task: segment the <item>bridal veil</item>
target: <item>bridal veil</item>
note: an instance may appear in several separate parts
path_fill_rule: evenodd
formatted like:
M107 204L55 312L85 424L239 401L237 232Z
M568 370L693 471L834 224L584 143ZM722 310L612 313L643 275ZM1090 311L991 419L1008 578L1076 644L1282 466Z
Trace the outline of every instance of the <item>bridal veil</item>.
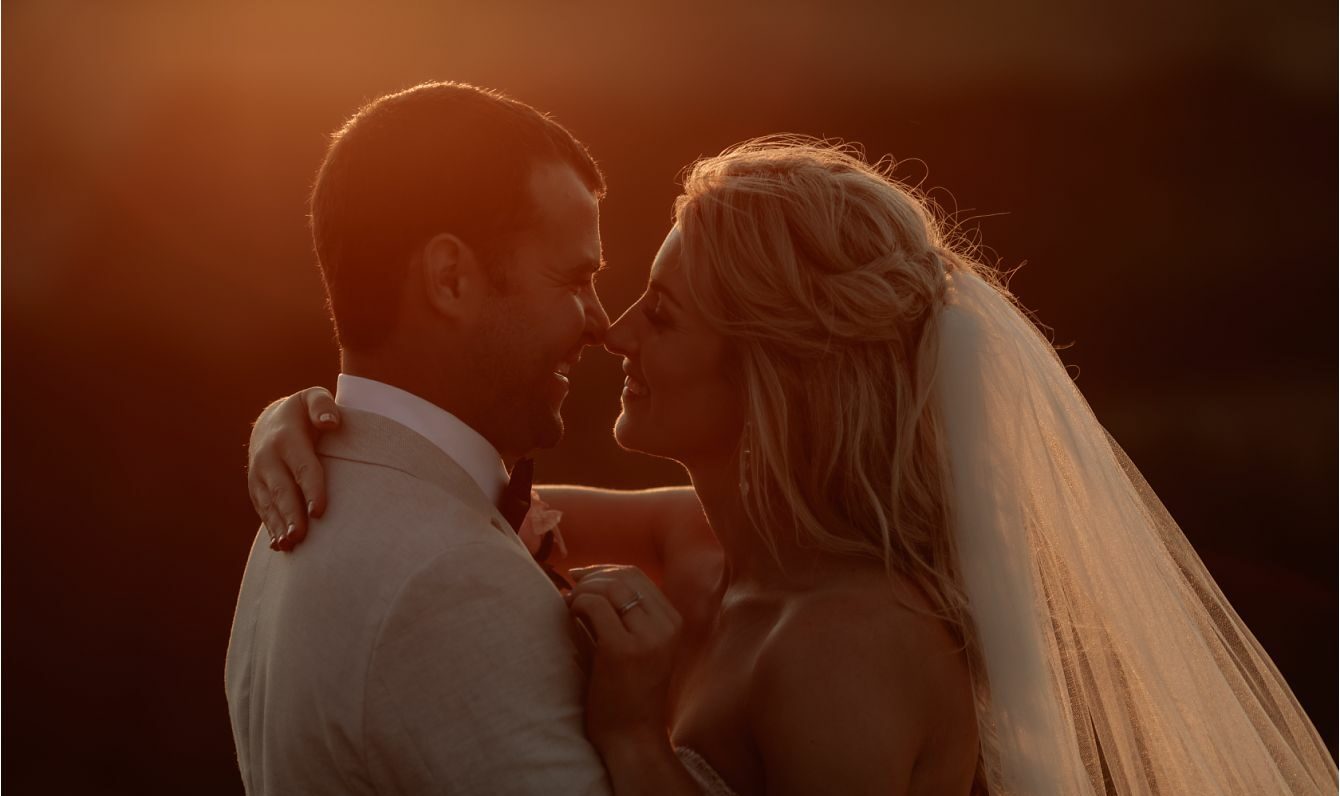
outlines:
M936 397L950 470L951 510L962 578L969 599L984 772L992 794L1335 794L1338 788L1335 762L1278 671L1222 594L1172 518L1113 439L1102 428L1049 343L1005 291L969 268L950 272L947 300L940 314Z

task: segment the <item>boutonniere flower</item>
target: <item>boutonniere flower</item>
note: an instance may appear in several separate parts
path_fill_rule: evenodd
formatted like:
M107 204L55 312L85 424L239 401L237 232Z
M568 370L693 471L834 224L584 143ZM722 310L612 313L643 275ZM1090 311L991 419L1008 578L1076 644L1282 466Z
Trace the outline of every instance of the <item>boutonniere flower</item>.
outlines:
M530 507L517 532L520 538L536 561L544 562L553 557L564 558L568 553L559 528L562 512L551 507L542 500L537 492L532 489ZM553 555L556 547L557 555Z

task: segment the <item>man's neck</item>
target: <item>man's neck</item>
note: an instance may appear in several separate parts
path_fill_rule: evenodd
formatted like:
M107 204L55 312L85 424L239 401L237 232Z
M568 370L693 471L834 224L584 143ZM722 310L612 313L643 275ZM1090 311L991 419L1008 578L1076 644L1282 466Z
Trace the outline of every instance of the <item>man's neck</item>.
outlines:
M381 381L346 373L340 373L335 400L341 407L375 414L399 424L428 440L467 472L489 499L497 502L509 478L508 471L495 447L475 429L450 412L406 390Z
M388 350L359 351L341 350L341 372L348 375L374 380L408 392L444 410L487 438L488 434L483 430L485 425L479 422L480 413L489 410L489 405L481 406L477 397L466 393L463 389L472 383L470 378L443 378L453 370L448 362L429 368L423 364L428 358L424 356L406 356ZM488 439L502 458L509 471L521 454L499 449L498 440Z
M421 366L416 368L401 365L394 356L386 355L380 352L373 354L341 350L341 373L380 382L409 392L452 413L452 407L445 405L440 396L427 369Z

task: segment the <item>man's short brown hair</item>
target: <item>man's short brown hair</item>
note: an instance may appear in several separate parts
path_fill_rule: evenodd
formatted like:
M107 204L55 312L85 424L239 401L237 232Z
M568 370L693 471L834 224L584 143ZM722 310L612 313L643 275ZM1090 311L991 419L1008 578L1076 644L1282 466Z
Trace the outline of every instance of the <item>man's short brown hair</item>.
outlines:
M422 84L378 99L364 106L334 135L311 195L311 229L340 346L363 349L382 343L393 327L408 267L415 251L437 233L451 232L476 250L499 282L514 236L527 226L536 210L530 201L529 177L537 165L552 162L570 164L595 195L604 195L604 178L586 148L566 129L532 107L493 91L450 82Z

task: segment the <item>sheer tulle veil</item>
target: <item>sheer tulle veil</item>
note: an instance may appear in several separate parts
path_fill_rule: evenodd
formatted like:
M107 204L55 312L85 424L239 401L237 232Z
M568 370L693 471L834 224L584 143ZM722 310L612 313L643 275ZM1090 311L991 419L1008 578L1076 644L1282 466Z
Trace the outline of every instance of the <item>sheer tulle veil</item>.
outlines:
M1337 793L1337 766L1273 663L1230 606L1175 523L1115 441L1102 428L1050 345L1005 289L967 268L950 272L946 301L938 316L939 342L935 394L949 470L952 519L961 575L968 598L984 772L992 794L1192 794Z

